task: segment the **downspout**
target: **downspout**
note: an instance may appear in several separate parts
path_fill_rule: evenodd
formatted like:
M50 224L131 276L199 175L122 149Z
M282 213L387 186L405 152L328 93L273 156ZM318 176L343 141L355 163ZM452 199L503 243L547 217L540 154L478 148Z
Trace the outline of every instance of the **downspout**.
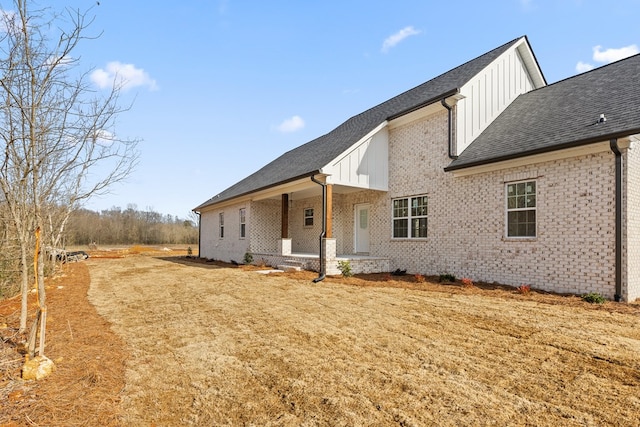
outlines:
M313 279L313 283L319 282L325 279L326 275L326 257L324 247L324 239L326 235L326 218L327 214L326 207L326 184L319 181L315 179L315 175L311 175L311 179L313 182L322 186L322 230L319 239L320 246L319 251L319 257L320 269L318 278Z
M615 242L615 291L614 300L618 302L622 301L622 160L617 138L610 139L610 147L615 156Z
M448 157L453 160L457 159L458 156L453 155L453 148L452 146L453 142L453 138L452 115L452 107L446 103L446 98L441 99L441 104L447 109L448 113Z
M201 214L198 212L193 211L198 215L198 258L201 258Z

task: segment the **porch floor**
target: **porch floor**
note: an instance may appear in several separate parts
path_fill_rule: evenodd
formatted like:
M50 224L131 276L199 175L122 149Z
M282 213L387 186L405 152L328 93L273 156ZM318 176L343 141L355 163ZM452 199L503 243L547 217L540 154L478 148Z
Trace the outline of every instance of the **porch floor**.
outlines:
M378 273L390 271L390 258L380 257L362 254L341 254L332 259L327 261L326 272L330 275L335 275L341 273L338 267L338 262L343 261L349 261L352 273L356 274L361 273ZM268 265L276 267L280 265L295 265L306 270L319 271L319 253L307 253L297 252L286 255L271 253L253 253L255 261L262 259Z

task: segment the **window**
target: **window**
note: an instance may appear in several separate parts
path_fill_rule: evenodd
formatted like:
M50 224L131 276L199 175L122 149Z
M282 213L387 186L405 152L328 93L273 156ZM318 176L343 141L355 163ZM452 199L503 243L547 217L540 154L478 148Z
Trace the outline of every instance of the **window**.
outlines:
M393 222L393 238L427 238L428 197L423 195L414 197L398 199L393 199L393 210L392 214Z
M312 227L314 222L314 217L313 219L314 213L314 209L312 208L305 208L304 211L304 226L307 227Z
M240 233L240 238L245 238L246 230L246 210L247 209L243 208L239 210Z
M536 181L528 181L526 182L511 183L506 185L507 229L507 237L536 237Z
M222 213L219 213L219 234L220 238L224 238L224 213L220 212Z

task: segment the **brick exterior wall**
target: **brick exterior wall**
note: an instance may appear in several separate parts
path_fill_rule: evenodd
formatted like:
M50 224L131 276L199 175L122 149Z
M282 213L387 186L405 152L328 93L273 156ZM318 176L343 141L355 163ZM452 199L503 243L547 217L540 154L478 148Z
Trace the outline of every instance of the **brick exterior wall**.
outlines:
M623 192L626 196L624 202L623 221L626 225L623 242L623 252L624 258L623 283L627 284L626 290L623 285L623 299L632 301L640 297L640 143L634 142L629 149L623 152Z
M248 220L251 224L249 235L250 239L249 252L260 252L275 253L279 252L278 242L281 237L281 202L278 200L262 200L251 202L251 214Z
M201 213L201 228L200 257L228 262L234 260L238 262L242 261L246 252L250 252L250 239L252 228L250 224L250 219L252 215L252 210L250 204L246 203L236 204L211 211ZM245 214L245 238L240 238L240 208L246 209ZM224 237L220 238L220 226L219 215L222 211L224 214Z
M319 253L319 238L322 231L322 198L319 196L300 200L295 200L291 202L291 207L289 213L289 235L292 239L292 252L297 253ZM313 226L304 227L304 210L311 207L314 211ZM321 187L316 184L319 190Z
M444 112L390 131L389 192L382 203L376 199L376 209L383 209L378 216L388 218L380 233L390 236L391 199L426 194L429 198L428 235L427 239L382 239L374 255L390 257L392 269L401 268L413 273L434 274L449 273L479 281L496 282L512 285L528 284L534 288L566 293L598 292L612 299L615 291L614 155L608 152L463 177L455 177L442 169L450 163L447 154L447 118ZM533 179L537 182L537 238L531 239L505 238L505 183Z

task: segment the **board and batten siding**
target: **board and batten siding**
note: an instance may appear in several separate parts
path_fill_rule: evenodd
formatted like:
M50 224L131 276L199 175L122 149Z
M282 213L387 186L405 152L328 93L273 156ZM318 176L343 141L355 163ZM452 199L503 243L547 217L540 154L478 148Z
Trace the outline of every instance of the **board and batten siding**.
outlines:
M464 98L459 100L456 105L456 151L458 155L470 145L473 140L478 137L495 118L503 111L520 95L534 89L526 64L518 49L514 47L503 54L461 88L460 93Z
M388 187L388 128L383 124L356 143L321 171L327 174L327 183L367 189L372 189L386 191Z

